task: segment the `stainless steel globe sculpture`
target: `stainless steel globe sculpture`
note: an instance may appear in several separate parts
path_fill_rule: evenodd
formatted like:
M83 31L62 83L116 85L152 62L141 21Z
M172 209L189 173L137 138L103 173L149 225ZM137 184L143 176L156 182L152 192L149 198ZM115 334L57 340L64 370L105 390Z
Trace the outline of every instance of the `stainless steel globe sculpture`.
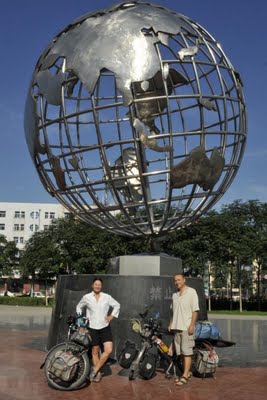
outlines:
M84 221L107 230L131 237L145 236L153 239L191 223L215 204L224 194L232 182L240 166L246 141L246 111L241 78L223 51L220 45L205 29L192 19L169 10L159 5L136 1L122 3L100 11L83 16L70 24L56 36L42 54L36 65L28 93L25 111L25 131L29 150L41 180L46 190L68 209Z

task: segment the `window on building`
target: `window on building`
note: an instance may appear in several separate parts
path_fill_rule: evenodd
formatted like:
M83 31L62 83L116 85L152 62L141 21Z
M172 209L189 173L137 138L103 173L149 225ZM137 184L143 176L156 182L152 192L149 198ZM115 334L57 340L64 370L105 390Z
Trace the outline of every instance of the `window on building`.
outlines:
M19 238L17 237L13 237L13 240L17 245L19 241Z
M45 230L47 230L49 226L50 225L44 225L43 228Z
M49 213L47 212L45 212L45 219L48 219L49 217Z
M0 224L0 230L5 230L5 224Z
M19 230L19 224L14 224L14 230L17 231Z
M69 218L71 214L69 212L65 212L64 214L64 218Z
M24 238L22 237L20 237L20 244L23 244L24 242Z
M24 231L24 224L21 224L20 226L20 230L23 231Z
M37 226L39 225L34 224L30 225L30 230L34 232L38 231L39 227Z
M50 219L55 219L55 213L54 212L50 212Z
M35 219L39 218L39 212L35 211L34 211L30 213L31 218Z
M0 211L0 217L6 217L6 211Z
M15 211L14 216L14 218L25 218L25 211Z

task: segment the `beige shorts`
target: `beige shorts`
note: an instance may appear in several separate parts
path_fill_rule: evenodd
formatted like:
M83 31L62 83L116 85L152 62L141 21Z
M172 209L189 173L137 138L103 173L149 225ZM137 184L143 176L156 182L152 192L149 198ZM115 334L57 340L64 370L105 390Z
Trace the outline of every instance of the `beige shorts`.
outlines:
M181 355L189 356L193 355L193 348L195 344L194 335L189 335L187 331L175 331L174 339L174 343L177 356L178 355L183 354Z

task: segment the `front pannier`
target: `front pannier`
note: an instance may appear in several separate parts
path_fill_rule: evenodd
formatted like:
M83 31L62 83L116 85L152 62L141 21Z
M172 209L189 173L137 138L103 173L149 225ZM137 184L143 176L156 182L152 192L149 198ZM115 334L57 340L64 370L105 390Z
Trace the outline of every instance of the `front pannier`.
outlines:
M136 358L138 351L136 348L135 343L131 342L128 339L125 343L125 345L118 359L118 362L121 367L126 369L130 368L131 365L135 358Z
M144 356L143 360L140 362L139 367L139 373L142 378L147 379L151 379L154 375L156 370L158 358L158 356L157 352L153 351L155 349L151 348L147 352Z

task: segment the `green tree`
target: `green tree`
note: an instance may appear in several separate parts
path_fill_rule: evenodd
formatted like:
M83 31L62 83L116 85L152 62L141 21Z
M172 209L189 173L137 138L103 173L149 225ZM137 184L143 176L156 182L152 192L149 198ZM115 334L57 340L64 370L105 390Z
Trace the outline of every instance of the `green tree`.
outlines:
M0 275L12 275L19 262L19 252L14 241L7 241L7 240L4 235L0 235Z
M91 226L71 216L70 218L60 219L54 221L47 230L35 233L25 246L25 250L22 257L21 268L24 275L31 275L35 280L35 277L54 275L61 274L84 273L90 274L106 272L107 265L110 258L120 255L138 253L145 250L148 245L141 239L137 239L131 240ZM40 254L44 261L40 262Z
M31 284L32 288L31 293L33 293L34 289L34 284L37 277L45 280L45 285L46 303L47 305L47 280L49 277L53 277L58 274L59 268L59 260L58 249L56 248L54 240L50 230L45 230L44 231L36 232L27 242L24 249L20 262L20 271L23 277L27 277L31 276Z
M256 275L256 283L257 291L256 291L258 306L259 311L261 306L263 273L266 268L267 264L267 203L262 203L256 200L251 200L244 204L242 204L243 210L246 214L247 220L247 224L250 228L249 246L248 247L250 257L253 263L255 275Z

